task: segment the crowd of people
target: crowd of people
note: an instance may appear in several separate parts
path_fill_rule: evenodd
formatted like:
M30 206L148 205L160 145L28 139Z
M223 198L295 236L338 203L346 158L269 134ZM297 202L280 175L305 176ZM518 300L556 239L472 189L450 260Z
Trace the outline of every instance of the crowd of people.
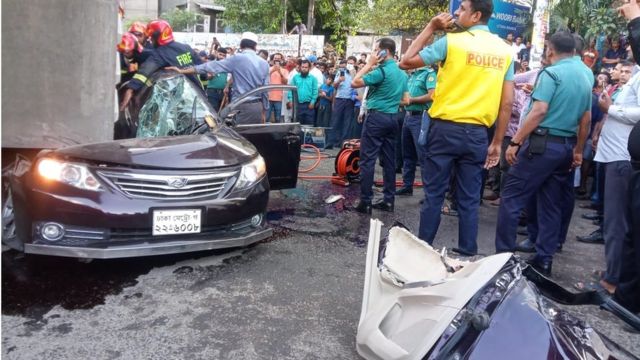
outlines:
M254 33L244 33L238 50L221 47L215 39L210 50L199 50L173 41L170 26L162 20L133 25L117 47L122 54L124 95L121 106L125 108L133 93L143 87L152 72L163 67L186 75L205 90L213 108L219 110L229 99L266 84L288 84L297 87L297 99L274 90L265 100L258 97L242 104L237 123L288 121L286 111L295 108L297 121L304 125L328 128L327 149L340 146L345 139L360 139L360 200L354 210L370 215L373 209L393 212L395 196L413 196L416 168L420 166L424 193L417 236L430 244L434 243L442 214L459 216L458 252L465 255L477 255L478 211L483 199L498 207L495 252L534 252L528 263L544 275L551 276L553 256L563 248L577 197L592 200L586 206L596 212L582 216L601 225L599 230L576 240L588 243L603 243L607 268L594 274L597 282L575 284L582 289L595 288L613 295L621 304L633 311L640 311L638 242L640 237L638 226L639 169L640 71L635 61L640 41L640 10L635 2L624 5L619 11L629 19L629 37L585 39L563 30L548 36L540 66L531 70L531 43L512 33L502 40L490 32L487 23L493 11L492 0L464 0L453 16L447 13L435 16L412 43L400 60L394 40L385 37L376 42L374 52L341 58L312 55L298 58L260 50ZM383 198L374 200L374 169L377 158L383 168ZM396 175L402 173L402 186L396 190ZM527 234L527 239L517 243L517 233Z

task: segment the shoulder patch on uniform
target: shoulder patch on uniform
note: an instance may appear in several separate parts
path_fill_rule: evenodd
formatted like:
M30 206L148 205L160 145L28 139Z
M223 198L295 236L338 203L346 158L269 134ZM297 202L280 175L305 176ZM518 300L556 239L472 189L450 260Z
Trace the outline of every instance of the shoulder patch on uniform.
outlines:
M433 76L429 76L428 79L428 81L434 81L435 80Z

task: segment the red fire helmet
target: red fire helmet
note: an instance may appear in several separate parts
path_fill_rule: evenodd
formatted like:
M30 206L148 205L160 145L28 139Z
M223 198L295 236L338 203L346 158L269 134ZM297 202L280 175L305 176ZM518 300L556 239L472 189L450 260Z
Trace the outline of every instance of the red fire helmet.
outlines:
M147 36L153 38L159 46L163 46L168 44L174 41L172 29L168 22L159 18L158 20L154 20L148 23L146 33Z
M142 47L139 43L137 38L131 32L127 32L122 35L121 42L117 46L117 50L122 53L137 50L138 52L142 52Z

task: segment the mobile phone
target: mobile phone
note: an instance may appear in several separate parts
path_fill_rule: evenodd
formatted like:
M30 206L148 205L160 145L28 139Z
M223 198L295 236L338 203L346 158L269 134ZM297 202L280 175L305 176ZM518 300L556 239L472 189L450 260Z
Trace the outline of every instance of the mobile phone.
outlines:
M340 75L343 76L345 76L346 72L345 70L341 69L340 71Z
M377 56L379 60L381 60L385 58L386 58L386 57L388 53L386 49L384 49L379 52L378 52Z

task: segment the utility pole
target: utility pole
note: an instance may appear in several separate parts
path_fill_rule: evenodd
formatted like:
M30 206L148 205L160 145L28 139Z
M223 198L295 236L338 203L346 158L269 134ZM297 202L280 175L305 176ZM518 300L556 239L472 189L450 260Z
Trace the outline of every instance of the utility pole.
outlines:
M309 0L308 7L307 27L308 33L307 31L308 36L313 34L313 28L315 23L314 12L315 4L315 0Z
M287 0L283 0L283 6L284 12L282 20L282 33L286 35L288 33L287 26Z

